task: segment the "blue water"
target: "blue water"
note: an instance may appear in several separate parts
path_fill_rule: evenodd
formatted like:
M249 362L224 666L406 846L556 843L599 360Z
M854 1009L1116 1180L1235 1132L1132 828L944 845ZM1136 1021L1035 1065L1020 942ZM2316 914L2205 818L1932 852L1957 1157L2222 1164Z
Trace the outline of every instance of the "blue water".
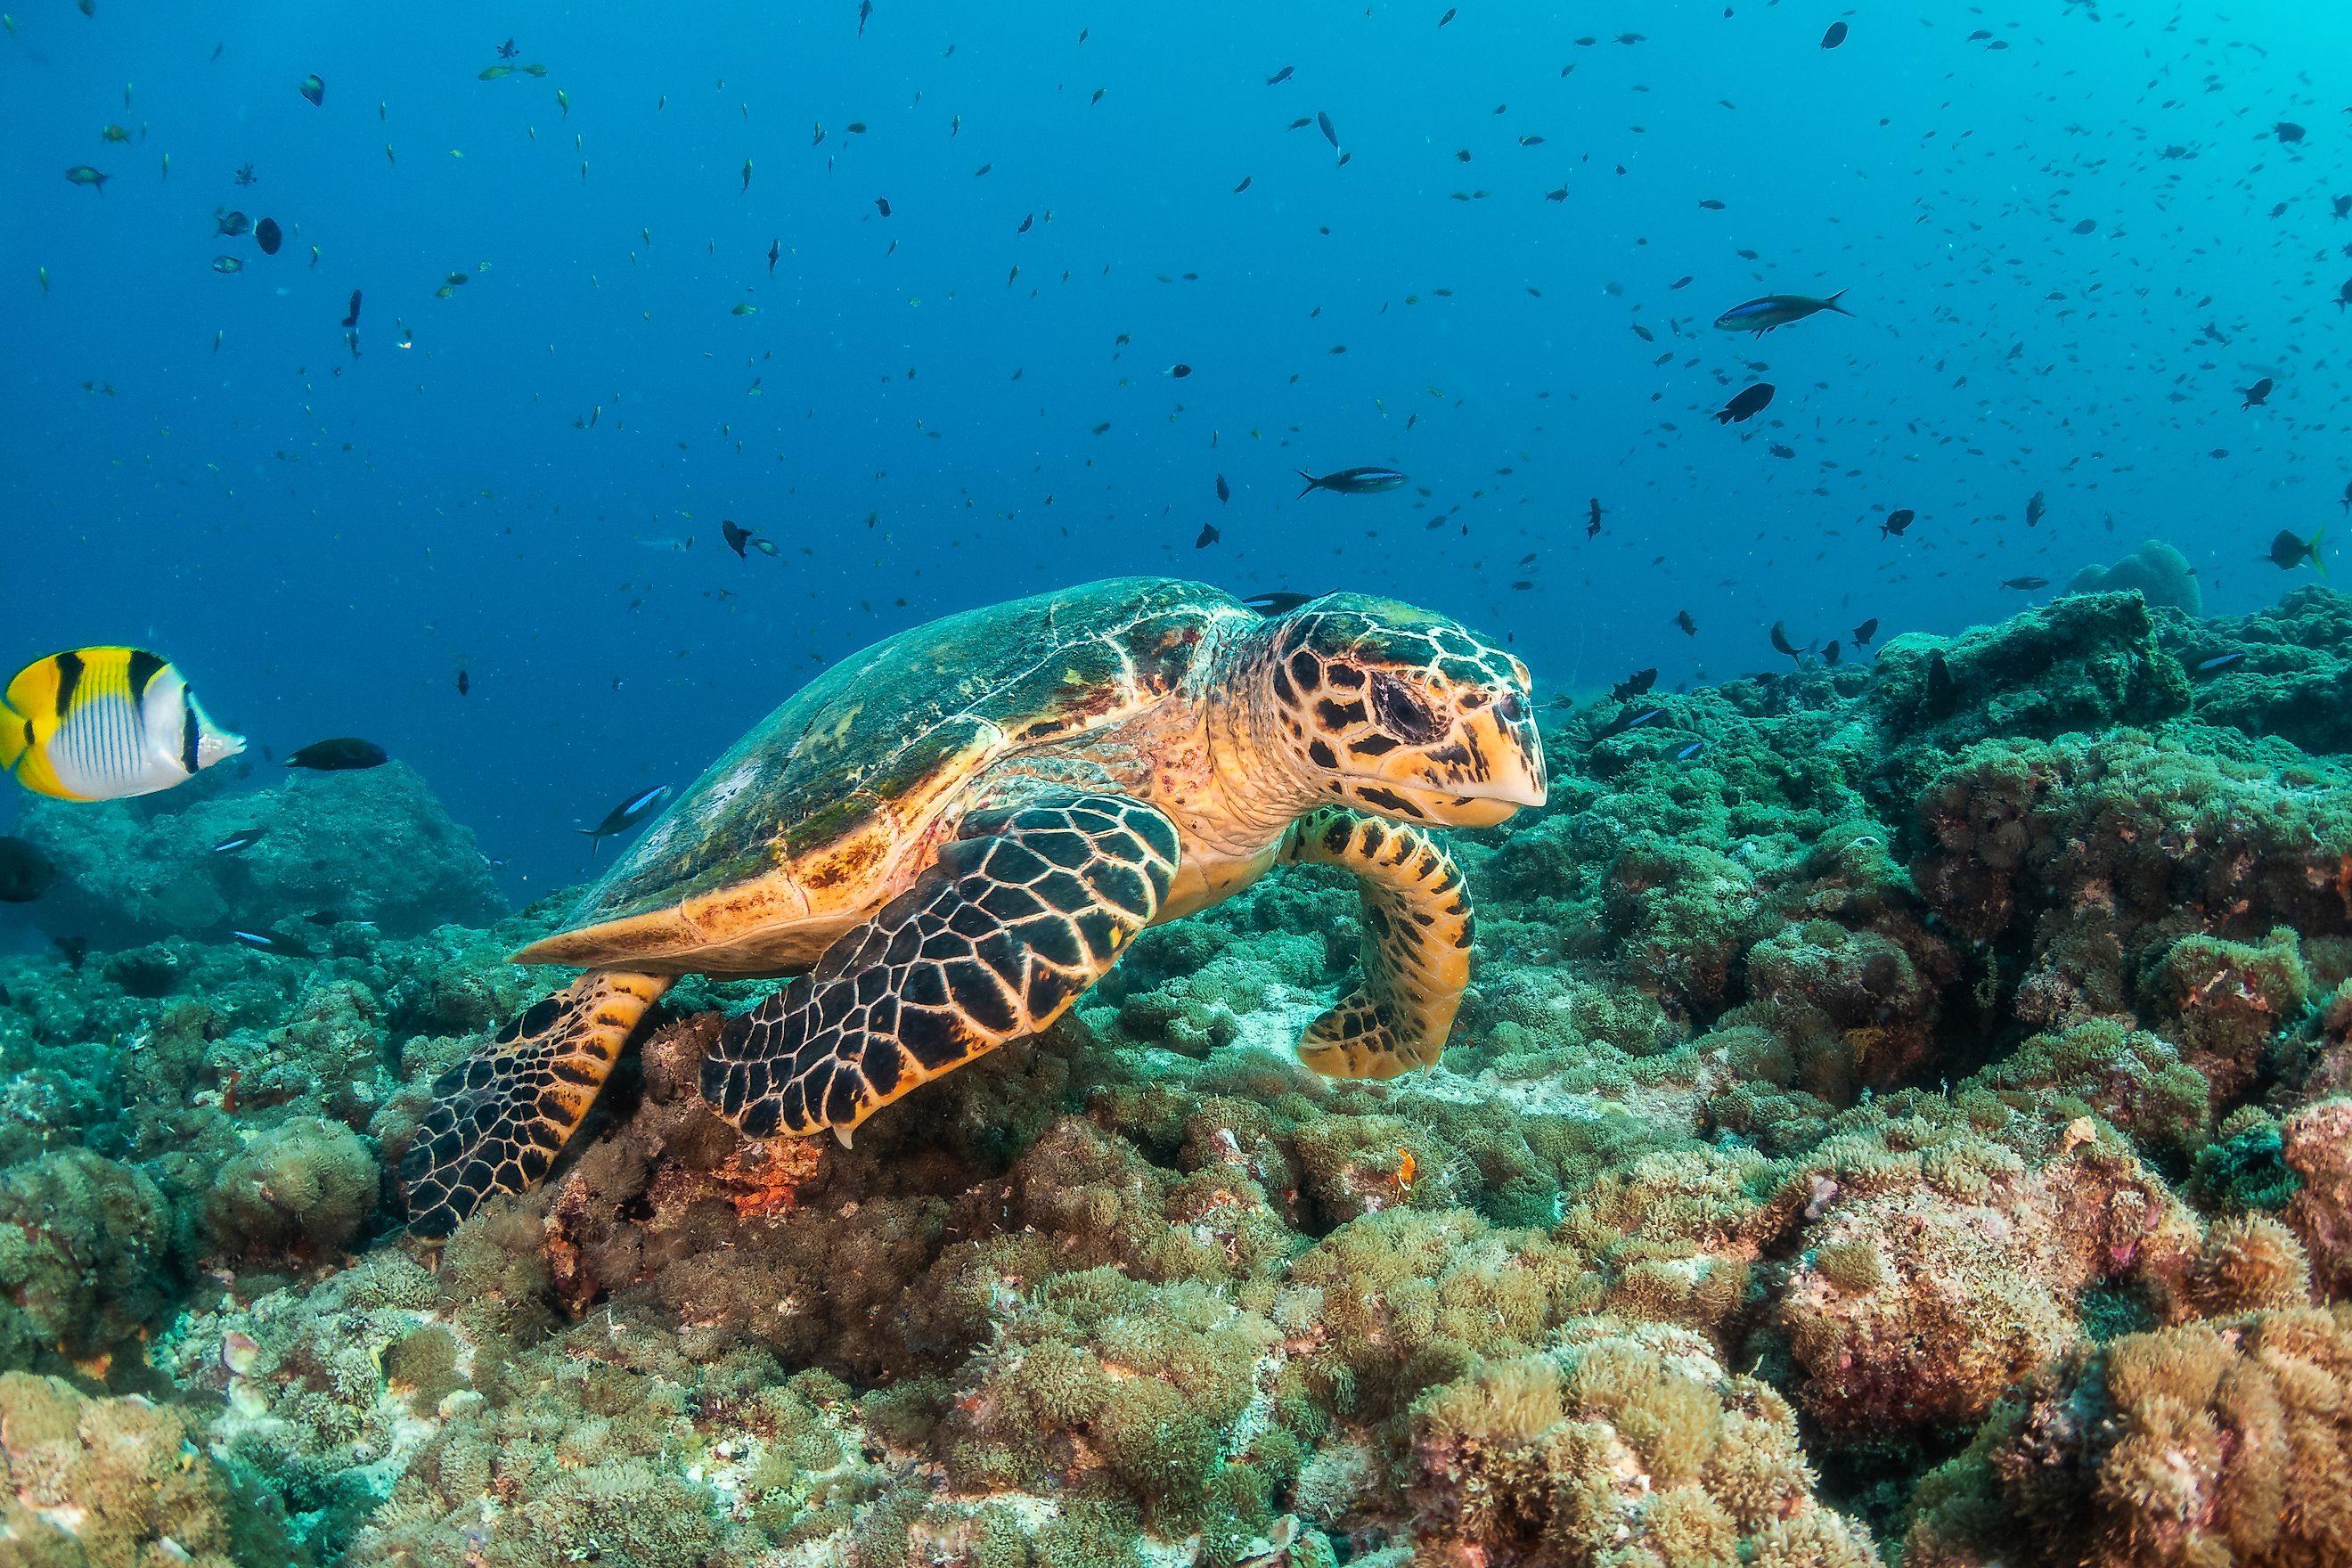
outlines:
M826 660L940 612L1116 572L1197 574L1237 590L1352 588L1406 595L1513 637L1550 693L1657 665L1664 686L1768 668L1772 621L1801 639L1962 627L2017 607L2001 577L2069 575L2158 535L2189 554L2213 611L2253 609L2288 583L2261 552L2340 515L2345 277L2352 10L2305 4L1656 6L1396 5L963 6L878 0L861 39L856 7L195 7L37 0L0 37L0 364L9 667L62 647L131 640L176 659L220 719L279 753L327 734L366 734L421 770L527 897L583 873L582 825L647 783L680 783ZM1756 342L1712 330L1715 314L1755 294L1841 289L1849 307ZM1297 498L1294 468L1396 465L1428 493ZM281 253L213 234L215 206L280 223ZM1709 414L1754 378L1780 390L1761 419L1725 429ZM549 75L477 80L507 35ZM722 517L772 539L775 557L726 551ZM354 360L339 326L352 289L365 293ZM2236 388L2274 376L2270 407L2242 413ZM114 176L101 195L59 177L85 162ZM1877 516L1916 509L1907 538L1881 540Z

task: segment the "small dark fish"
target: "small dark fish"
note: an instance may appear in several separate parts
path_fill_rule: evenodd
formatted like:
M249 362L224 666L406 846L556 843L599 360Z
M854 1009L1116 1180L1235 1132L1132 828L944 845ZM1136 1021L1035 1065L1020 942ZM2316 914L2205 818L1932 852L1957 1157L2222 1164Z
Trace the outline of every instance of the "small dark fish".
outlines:
M1902 536L1915 520L1915 511L1910 509L1900 509L1889 513L1881 528L1882 537Z
M1937 650L1930 655L1927 668L1926 702L1927 711L1931 718L1940 718L1951 712L1957 705L1958 693L1956 681L1942 653Z
M77 936L53 938L54 944L71 972L80 973L91 944L87 938Z
M1866 646L1874 637L1880 624L1878 618L1873 617L1866 620L1853 629L1851 639L1857 647Z
M2026 575L2014 578L2001 580L2000 586L2009 589L2032 592L2049 586L2049 580L2037 575Z
M279 956L310 959L317 956L308 946L291 939L276 934L233 930L230 934L236 941L257 951Z
M1654 667L1638 670L1625 679L1612 686L1610 695L1612 700L1621 701L1645 694L1654 687L1659 671Z
M873 10L873 0L859 0L857 36L861 40Z
M2076 223L2071 232L2077 236L2086 236L2095 232L2097 227L2096 219L2084 218Z
M1213 524L1204 523L1194 542L1194 549L1203 549L1218 542L1221 538L1221 532Z
M1328 142L1336 149L1340 145L1333 123L1326 112L1318 110L1316 116L1316 121Z
M740 558L747 559L745 547L756 538L752 531L742 528L731 520L721 519L722 534L725 542Z
M298 85L298 92L315 107L322 106L324 88L322 79L315 73L305 77Z
M1785 629L1785 623L1776 621L1769 629L1769 638L1771 645L1776 651L1795 660L1800 659L1811 647L1801 648L1792 644Z
M1305 128L1314 122L1309 117L1301 117L1290 122L1286 129L1292 131Z
M1589 500L1586 532L1588 539L1596 537L1601 530L1601 519L1606 513L1597 497Z
M244 265L240 258L224 254L215 257L211 266L215 271L226 275L232 275L241 272Z
M1834 638L1823 646L1821 658L1825 665L1833 668L1840 664L1843 657L1843 652L1840 643Z
M461 697L470 694L471 686L468 671L462 667L457 671L456 681L456 688Z
M1409 476L1400 471L1371 466L1362 466L1341 470L1318 478L1302 469L1297 471L1306 483L1299 494L1300 498L1318 488L1343 494L1372 494L1394 489L1409 483Z
M264 254L273 256L278 253L282 244L283 234L280 227L274 219L265 216L256 224L253 232L257 244Z
M1215 491L1221 504L1230 503L1230 488L1224 476L1218 474L1215 478Z
M1760 383L1749 386L1733 396L1722 410L1717 411L1715 416L1720 424L1727 425L1746 421L1763 410L1773 399L1775 389L1771 384Z
M390 759L382 746L362 739L342 736L311 743L290 753L282 765L320 771L348 771L368 769L383 765Z
M2245 658L2245 653L2242 650L2223 654L2204 659L2191 666L2189 673L2198 676L2213 674L2234 666Z
M891 216L891 205L887 198L877 197L875 201L879 216L885 218Z
M1832 21L1823 36L1819 46L1823 49L1834 49L1843 43L1849 35L1848 24L1843 20Z
M2318 552L2326 530L2322 527L2306 542L2290 531L2281 529L2268 548L2267 558L2282 570L2291 570L2306 561L2325 577L2326 569Z
M2347 481L2345 493L2341 499L2339 504L2347 514L2352 514L2352 481Z
M1279 84L1288 79L1293 76L1295 69L1293 66L1286 65L1276 73L1265 79L1265 85L1271 86Z
M2046 514L2047 509L2046 500L2042 492L2037 491L2030 498L2025 510L2025 521L2028 527L2035 527Z
M498 47L497 53L499 58L514 58L519 52L516 41L511 37Z
M596 844L605 837L624 834L636 827L659 811L669 800L673 793L672 785L666 784L647 789L613 807L597 826L592 828L574 829L574 833L592 837L592 858Z
M1248 607L1267 617L1278 616L1307 604L1319 596L1287 591L1271 591L1244 597L1241 602Z
M1171 366L1168 373L1172 378L1181 379L1188 377L1192 373L1192 368L1189 364L1180 363Z
M54 886L58 879L57 868L43 852L21 837L0 837L0 902L28 903L37 900Z
M1695 619L1687 609L1678 610L1672 623L1686 635L1695 637L1698 628Z
M66 168L65 176L70 183L93 188L102 194L104 184L113 177L89 165L79 164Z
M216 207L215 214L216 234L233 237L242 235L247 232L250 225L247 216L241 211L226 210Z
M2332 198L2333 215L2336 219L2341 220L2348 216L2352 216L2352 195L2340 195Z
M1768 295L1738 304L1715 319L1715 327L1730 331L1749 331L1758 336L1822 311L1852 315L1836 302L1846 290L1841 289L1823 299L1796 295Z
M772 278L780 255L780 240L772 238L772 244L767 254L768 270Z
M1704 748L1704 741L1693 741L1676 751L1673 754L1673 760L1678 763L1686 763L1696 757Z
M267 829L263 827L252 827L235 832L212 847L212 854L238 854L250 847L267 835Z
M2242 411L2264 405L2274 385L2273 378L2263 377L2247 388L2242 390Z
M2298 123L2288 121L2279 121L2274 126L2274 135L2282 143L2292 144L2302 142L2305 135L2305 128Z
M341 325L347 329L355 329L358 324L362 303L362 290L354 289L351 294L346 316L341 321Z

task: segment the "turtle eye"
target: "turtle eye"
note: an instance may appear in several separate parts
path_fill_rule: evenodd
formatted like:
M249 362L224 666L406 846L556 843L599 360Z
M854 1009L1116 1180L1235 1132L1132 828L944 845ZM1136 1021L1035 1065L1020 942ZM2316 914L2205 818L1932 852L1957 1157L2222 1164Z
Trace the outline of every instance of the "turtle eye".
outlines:
M1375 672L1370 680L1371 702L1374 718L1381 729L1412 745L1426 744L1437 739L1445 730L1420 694L1406 682L1383 672Z
M1524 706L1516 693L1507 693L1497 703L1496 710L1498 718L1507 723L1516 724L1521 721L1525 712Z

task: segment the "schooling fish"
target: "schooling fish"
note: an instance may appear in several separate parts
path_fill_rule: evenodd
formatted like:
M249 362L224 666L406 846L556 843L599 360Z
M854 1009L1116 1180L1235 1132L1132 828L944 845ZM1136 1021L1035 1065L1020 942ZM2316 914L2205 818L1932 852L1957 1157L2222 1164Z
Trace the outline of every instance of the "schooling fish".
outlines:
M1586 531L1587 538L1591 539L1597 536L1601 530L1601 520L1606 513L1606 509L1602 508L1597 497L1589 498Z
M1746 421L1763 410L1773 399L1775 389L1771 384L1757 383L1736 395L1714 416L1723 425Z
M213 724L175 668L155 654L125 647L93 647L47 656L18 671L0 699L0 765L33 793L70 800L106 800L152 794L184 783L197 772L243 752L245 740Z
M287 756L283 765L317 771L349 771L369 769L383 765L389 760L385 750L373 742L352 737L341 737L310 743Z
M1810 650L1810 644L1804 649L1795 647L1785 631L1785 622L1776 621L1770 628L1769 638L1771 645L1776 651L1795 660L1801 660L1803 655Z
M1299 493L1300 497L1319 489L1344 494L1372 494L1394 489L1409 483L1409 476L1400 471L1371 466L1360 466L1341 470L1318 478L1302 469L1297 471L1307 483Z
M257 826L236 831L212 847L212 854L238 854L250 847L267 835L267 828Z
M37 900L55 885L58 874L53 862L35 846L19 837L0 837L0 902L26 903Z
M1328 142L1336 149L1340 145L1334 125L1327 112L1318 110L1316 116L1316 121Z
M603 838L626 833L642 824L663 807L672 796L673 786L666 784L648 789L614 806L594 828L573 829L574 833L592 837L592 857L595 847Z
M250 226L247 216L244 212L215 207L216 235L233 237L243 235Z
M2217 673L2231 667L2242 661L2246 657L2243 650L2221 654L2198 662L2190 667L2189 673L2193 676L2204 676Z
M2027 575L2000 581L2000 586L2004 588L2030 592L2039 590L2049 586L2049 580L2037 575Z
M1871 617L1853 629L1851 640L1858 647L1865 646L1874 638L1880 624L1877 617Z
M2242 390L2242 411L2264 405L2274 385L2273 378L2263 377L2249 387Z
M1738 304L1715 319L1715 327L1729 331L1749 331L1759 336L1822 311L1852 315L1836 302L1846 290L1841 289L1823 299L1796 295L1768 295Z
M70 183L93 188L102 195L103 185L113 177L86 163L70 166L65 171L65 176Z
M1915 519L1915 511L1910 509L1900 509L1890 513L1882 524L1882 537L1903 535Z
M1622 701L1644 694L1654 688L1658 672L1657 668L1652 667L1637 670L1625 679L1612 686L1610 695L1612 700Z
M281 228L274 219L265 216L255 225L253 232L257 244L265 255L275 256L281 247L283 236Z
M315 73L305 77L298 85L298 90L303 98L315 107L322 106L324 88L322 79Z
M1242 604L1265 616L1274 617L1296 609L1319 596L1287 591L1271 591L1243 597Z
M2047 508L2046 500L2042 492L2037 491L2030 498L2025 510L2025 520L2028 527L2035 527L2046 513Z
M234 256L225 254L215 257L211 267L215 271L226 275L232 275L241 272L244 265L242 259Z
M2326 530L2322 527L2306 542L2288 531L2280 530L2268 548L2267 558L2282 570L2291 570L2307 561L2323 576L2326 575L2324 563L2319 554L2319 547Z
M1265 85L1269 86L1277 85L1292 77L1296 67L1286 65L1276 73L1265 79Z
M1836 48L1845 41L1849 32L1848 24L1842 19L1832 23L1822 38L1820 47L1826 50Z

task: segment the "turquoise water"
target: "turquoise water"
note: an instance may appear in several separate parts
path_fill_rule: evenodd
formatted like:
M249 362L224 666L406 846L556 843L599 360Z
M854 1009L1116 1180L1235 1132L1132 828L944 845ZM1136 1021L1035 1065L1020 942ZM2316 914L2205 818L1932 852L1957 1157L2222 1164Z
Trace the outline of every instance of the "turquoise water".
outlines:
M686 778L822 663L930 615L1105 574L1174 571L1235 587L1396 592L1513 637L1551 692L1655 665L1667 687L1770 667L1769 623L1820 643L1862 622L1946 632L2015 606L2002 578L2053 579L2160 534L2189 553L2214 608L2252 609L2283 585L2263 550L2338 514L2336 310L2346 121L2322 72L2352 41L2352 19L2307 5L1870 8L1826 51L1834 8L1702 5L1598 13L1484 5L1330 11L877 5L860 38L856 8L241 10L220 17L105 3L23 7L0 46L13 217L0 237L0 417L18 591L9 617L17 653L128 639L177 659L223 720L283 753L324 733L365 732L424 771L524 894L577 875L579 826L643 786ZM1847 308L1756 341L1708 324L1755 294L1841 290ZM1383 497L1297 496L1294 472L1377 463L1408 470L1415 486ZM1707 416L1754 378L1780 389L1762 419L1727 430ZM215 207L279 223L282 251L213 234ZM773 558L726 552L722 517L772 539ZM510 33L527 74L477 80ZM352 289L364 293L356 360L339 327ZM2274 376L2269 408L2240 413L2238 387ZM100 194L58 177L85 162L112 175ZM1895 507L1920 519L1900 541L1875 526Z

